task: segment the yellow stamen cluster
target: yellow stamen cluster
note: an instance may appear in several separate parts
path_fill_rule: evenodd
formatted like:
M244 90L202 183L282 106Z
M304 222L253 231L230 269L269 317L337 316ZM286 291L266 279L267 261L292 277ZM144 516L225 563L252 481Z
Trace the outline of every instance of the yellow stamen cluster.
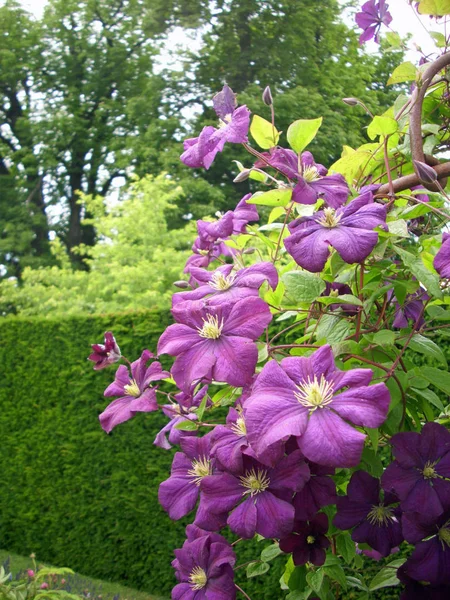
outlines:
M312 410L311 412L318 408L322 408L332 402L334 392L332 383L328 382L322 374L319 381L315 375L313 380L309 379L305 382L297 385L298 392L294 392L296 399L304 406Z
M131 379L131 383L129 384L124 386L124 390L127 396L139 397L141 393L137 383L134 379Z
M438 537L441 542L445 550L445 545L449 547L450 547L450 534L449 523L447 522L438 532Z
M231 430L237 435L241 437L245 437L247 434L246 426L245 421L243 417L239 417L233 425L231 426Z
M231 287L233 283L235 278L235 274L231 274L225 277L221 272L215 272L212 277L210 284L212 288L218 291L226 291Z
M395 519L392 508L386 507L382 504L377 506L373 506L371 510L367 516L368 521L373 525L382 526L386 526Z
M242 495L249 493L252 497L264 491L268 488L270 484L270 480L267 474L267 470L260 470L262 469L255 470L253 467L251 470L246 472L245 475L240 477L241 484L246 490Z
M305 166L303 170L302 176L305 181L309 182L313 182L318 180L321 178L319 174L318 169L314 166Z
M188 475L193 478L194 485L200 486L202 478L207 476L212 475L212 467L209 459L205 457L201 457L200 459L194 459L192 462L192 469L188 470Z
M306 540L308 544L314 544L315 540L315 537L310 535L308 535Z
M232 114L226 114L225 116L220 119L218 124L218 128L221 129L225 128L232 120Z
M202 589L206 586L207 580L207 576L205 572L202 568L197 566L191 572L189 578L189 582L193 590L197 591Z
M425 465L425 466L422 472L425 479L431 479L439 477L434 468L437 463L428 461Z
M324 227L329 228L334 228L338 226L341 219L343 215L336 215L334 208L325 208L323 211L323 216L316 221Z
M198 328L199 335L204 338L211 339L217 339L220 337L223 327L223 320L219 323L218 317L210 314L208 314L206 319L202 319L204 324L202 328Z

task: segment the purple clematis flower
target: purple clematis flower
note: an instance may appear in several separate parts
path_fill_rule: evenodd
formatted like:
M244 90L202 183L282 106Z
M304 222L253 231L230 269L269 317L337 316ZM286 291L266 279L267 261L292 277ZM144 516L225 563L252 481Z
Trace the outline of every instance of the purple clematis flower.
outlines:
M220 535L203 531L195 526L189 525L187 529L188 538L181 549L175 550L176 559L172 562L177 578L180 583L176 585L172 591L172 600L234 600L236 596L236 588L234 584L234 572L233 567L236 561L236 557L230 543Z
M399 545L403 540L400 518L401 510L394 505L398 504L398 499L392 494L386 493L382 502L380 498L380 481L364 471L357 471L352 476L347 488L347 496L337 498L337 513L333 521L334 525L340 529L349 529L353 527L352 540L359 543L366 543L383 556L388 556L393 548Z
M120 365L117 369L114 382L108 386L104 393L105 397L120 396L110 404L99 416L101 426L108 434L116 426L131 419L138 412L151 412L157 410L156 389L151 387L150 383L171 377L170 373L162 370L161 364L155 361L147 369L146 364L154 355L145 349L140 358L131 364L131 379L128 368L124 365Z
M425 321L423 314L424 312L424 302L425 302L431 299L424 289L421 288L415 292L406 296L403 305L400 305L396 300L394 305L396 309L395 316L392 326L396 328L407 328L409 325L409 321L411 321L415 329L419 329L424 325Z
M446 233L443 233L442 241L442 245L435 257L433 263L434 267L441 277L442 278L450 278L450 234Z
M371 369L358 369L343 371L336 368L331 347L327 344L308 357L287 357L279 363L273 360L266 364L257 378L250 396L245 403L245 415L250 443L256 453L260 453L270 445L290 435L296 436L298 445L306 458L318 464L336 467L351 467L359 463L366 436L348 424L373 428L379 427L387 416L390 400L389 392L384 382L368 387L373 375Z
M237 235L245 232L246 225L250 222L259 221L259 215L255 206L247 204L247 199L251 198L251 194L246 194L240 201L233 211L228 211L215 221L197 220L197 229L199 237L204 243L227 239L232 235Z
M402 432L395 435L391 438L395 460L389 465L383 474L381 481L384 489L396 493L400 500L402 510L420 512L425 506L428 516L441 514L450 504L450 481L444 478L450 478L450 432L443 426L437 423L430 422L425 424L421 433L411 432Z
M301 491L297 492L294 498L293 503L295 510L295 516L296 520L306 521L313 519L314 515L323 507L336 503L336 486L333 480L330 476L334 474L334 469L306 461L310 470L310 478Z
M92 348L93 352L89 355L88 360L95 362L94 370L99 370L104 368L111 364L119 361L121 357L121 351L111 331L104 334L104 344L92 344Z
M344 177L340 174L327 175L328 171L324 166L315 162L312 154L307 151L301 154L301 172L299 172L298 158L296 153L291 150L277 147L264 154L265 160L259 160L255 163L255 167L262 169L272 166L288 178L297 182L293 188L292 200L298 203L310 205L316 203L319 198L323 198L327 205L333 208L341 207L347 200L350 192Z
M185 516L194 509L200 494L200 484L202 479L213 474L215 467L215 463L210 454L211 446L211 432L201 438L195 437L183 437L180 441L182 452L177 452L173 459L170 477L160 484L158 495L159 502L172 520L177 520Z
M184 300L198 300L208 296L208 305L238 300L250 296L258 296L259 289L266 280L271 288L275 289L278 284L278 272L271 262L261 262L236 271L234 265L224 265L212 272L193 267L190 271L192 277L201 285L192 291L180 292L173 295L173 307Z
M294 518L294 509L290 501L294 492L302 487L309 477L309 470L302 458L301 453L297 451L281 459L274 468L269 468L251 457L243 456L243 469L236 473L223 472L203 479L201 484L202 502L205 512L220 515L226 515L232 511L228 518L227 523L232 531L244 538L251 538L257 533L267 538L281 537L288 534L292 529Z
M405 589L400 596L400 600L448 600L450 597L450 586L446 585L434 586L427 584L424 585L413 579L406 574L405 569L406 565L402 565L397 571L398 579L405 585Z
M374 0L370 0L362 6L362 11L356 14L355 19L357 24L363 31L359 39L360 44L361 44L373 38L376 43L379 43L379 32L382 25L389 26L392 20L392 16L388 11L388 6L385 0L380 0L377 2Z
M249 297L240 300L233 304L222 304L215 306L208 306L202 301L184 302L171 309L177 323L168 327L158 341L158 354L166 353L177 357L172 369L172 376L180 389L187 390L195 383L204 378L240 387L251 381L256 366L258 351L254 342L263 332L272 319L268 305L261 298Z
M321 296L325 296L336 297L342 295L351 295L352 291L350 287L346 284L333 282L334 283L326 282L326 286L325 290ZM358 307L355 305L339 303L328 305L328 310L336 310L340 309L346 313L350 316L355 316L358 312Z
M320 567L324 564L326 557L326 549L330 546L330 542L326 535L328 528L328 516L322 513L316 515L309 523L304 521L297 521L294 526L293 532L280 540L280 548L283 552L292 554L294 565L299 566L306 564L308 562Z
M431 518L427 511L427 506L422 506L420 512L404 513L402 523L405 540L417 546L403 566L405 575L417 581L425 581L435 586L443 585L450 586L450 510L448 509L437 518Z
M385 207L373 202L373 196L369 191L350 202L347 206L338 209L326 208L309 217L301 217L288 225L291 235L284 240L285 247L289 253L302 268L311 272L322 272L330 253L329 246L335 248L343 260L349 264L362 262L373 250L378 240L378 234L372 230L376 227L385 227L386 213Z
M250 124L250 110L245 106L237 107L236 97L229 86L225 85L221 91L213 97L214 110L219 118L219 130L211 126L204 127L198 138L187 138L184 142L184 151L181 156L181 161L189 167L209 169L217 154L222 151L226 142L237 143L244 143L248 141L247 137Z

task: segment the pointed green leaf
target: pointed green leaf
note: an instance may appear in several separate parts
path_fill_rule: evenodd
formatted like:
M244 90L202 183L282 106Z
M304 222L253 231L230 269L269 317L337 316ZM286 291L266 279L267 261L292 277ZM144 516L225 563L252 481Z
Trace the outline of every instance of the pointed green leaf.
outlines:
M425 287L429 293L438 298L442 298L442 293L438 275L427 269L421 258L403 249L396 247L396 250L400 256L404 264L410 269L412 273Z
M265 573L269 570L270 566L267 562L253 562L247 565L246 572L247 578L252 578L261 575Z
M388 81L386 85L391 85L399 83L411 81L415 81L417 74L417 70L413 63L406 61L398 66L393 72Z
M276 128L268 121L257 115L254 115L252 121L250 128L250 132L256 143L263 149L269 149L277 145L280 135Z
M286 288L286 295L296 303L312 303L325 290L326 284L318 275L305 271L291 271L282 275L282 280Z
M437 16L442 16L450 13L450 0L421 0L418 9L419 14L423 14Z
M320 117L315 119L301 119L294 122L288 127L287 135L288 143L295 152L301 153L315 137L322 123L323 119L324 118Z
M375 116L372 121L367 130L368 135L371 140L373 140L378 136L385 136L390 135L398 131L398 122L394 119L390 117L382 116Z
M291 200L292 194L292 189L286 188L281 188L279 189L275 189L260 193L260 192L255 193L253 196L246 201L249 205L250 204L269 206L287 206Z

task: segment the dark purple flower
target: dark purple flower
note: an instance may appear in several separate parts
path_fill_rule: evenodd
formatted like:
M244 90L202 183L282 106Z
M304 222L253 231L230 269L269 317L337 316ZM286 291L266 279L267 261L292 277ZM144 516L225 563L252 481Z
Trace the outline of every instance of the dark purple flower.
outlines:
M166 353L177 357L171 371L174 379L181 390L188 390L190 386L204 378L240 387L250 382L256 366L258 351L254 342L263 332L272 319L268 305L260 298L248 297L231 304L208 306L203 301L184 302L175 306L172 311L177 323L168 327L161 337L158 344L158 354Z
M257 533L267 538L280 537L291 532L294 520L294 509L290 501L294 492L302 487L309 477L309 470L302 458L301 453L297 451L281 459L274 468L269 468L251 457L244 456L242 470L234 473L223 472L203 479L201 484L202 502L205 512L220 515L226 515L232 511L227 520L230 529L242 538L251 538ZM196 520L201 527L203 524Z
M316 515L309 523L305 521L296 521L293 532L280 540L280 548L283 552L292 554L294 565L299 566L306 564L308 562L320 567L324 564L326 556L326 549L330 546L330 542L326 535L328 528L328 516L322 513Z
M235 265L228 264L221 266L213 272L193 267L190 271L192 277L201 285L192 291L180 292L173 295L173 307L181 301L201 299L208 296L208 305L234 301L250 296L258 296L259 289L266 280L271 288L276 289L278 282L278 272L272 263L263 262L235 271Z
M270 445L290 435L296 436L298 445L306 458L318 464L336 467L351 467L359 463L366 436L349 424L374 428L379 427L387 416L390 400L389 391L383 382L368 387L374 373L369 369L358 369L343 371L336 368L331 347L327 344L308 357L289 357L282 360L280 364L274 360L266 364L257 378L250 396L245 403L245 415L250 443L256 453L262 452Z
M385 557L389 555L392 549L400 544L403 540L400 518L401 512L399 508L395 506L399 501L393 494L385 493L384 500L380 500L380 481L364 471L357 471L352 476L347 488L347 496L337 498L337 513L333 521L334 525L342 530L353 528L352 537L353 541L360 543L366 543Z
M293 503L295 510L295 516L296 520L303 521L311 520L314 516L322 507L327 506L336 502L336 485L330 475L334 475L334 468L318 465L310 461L306 461L310 470L310 478L303 488L297 492L294 498Z
M188 538L181 549L175 550L176 559L171 563L175 570L178 583L172 591L172 600L234 600L236 596L236 589L234 583L234 572L233 567L236 561L236 557L230 543L224 538L218 534L205 532L193 526L187 526Z
M392 326L396 328L407 328L409 325L409 321L411 321L416 330L421 328L425 322L424 315L424 302L431 299L424 289L421 288L415 292L406 296L403 305L400 305L396 300L394 305L396 310L394 319Z
M381 481L384 489L396 493L400 500L402 510L420 512L425 506L428 515L440 515L446 508L450 508L450 482L444 478L450 478L450 432L443 426L437 423L430 422L425 424L421 433L411 432L404 432L398 433L391 438L395 460L388 466L383 475Z
M177 452L173 459L170 477L160 484L158 495L159 502L172 520L177 520L183 517L193 510L199 497L200 489L200 484L203 478L213 474L215 464L210 455L211 447L211 433L201 437L183 437L180 441L182 452Z
M361 44L373 38L376 43L379 43L379 32L382 24L387 26L392 22L392 17L388 10L388 6L384 0L380 0L377 2L374 0L370 0L362 6L361 12L356 14L355 19L357 24L363 31L359 39L360 44Z
M442 241L442 245L435 257L433 263L434 267L441 277L442 278L450 278L450 234L446 233L443 233Z
M443 585L437 586L432 586L428 584L422 584L408 576L405 571L406 565L402 565L397 571L397 575L400 581L405 585L405 589L400 596L400 600L448 600L450 597L450 586Z
M373 196L369 191L350 202L347 206L338 209L326 208L309 217L301 217L288 225L291 235L284 240L285 247L297 263L303 268L311 272L322 272L330 253L329 246L334 247L344 261L351 264L362 262L373 250L378 240L378 234L372 230L376 227L385 227L386 213L386 207L373 202Z
M93 352L89 355L88 360L95 362L94 370L99 370L104 368L111 364L119 361L121 357L121 352L111 331L104 334L104 344L92 344L92 348Z
M334 283L326 282L326 286L325 290L322 295L323 296L336 297L342 295L351 295L352 291L350 287L346 284L333 282ZM340 309L346 313L350 316L355 316L358 312L358 306L350 304L337 303L328 305L328 310L336 310Z
M149 386L153 382L171 377L170 373L162 370L161 364L155 361L147 369L146 364L154 355L145 349L140 358L131 364L131 378L128 369L125 365L120 365L117 370L114 382L108 386L104 393L105 397L120 396L110 404L99 416L101 426L108 434L115 426L132 418L138 412L151 412L157 410L156 389Z
M197 168L202 167L208 170L217 154L223 150L225 143L244 143L248 141L247 136L250 124L250 112L246 106L237 107L235 95L227 84L213 99L214 110L219 118L219 129L210 126L204 127L198 138L187 138L184 142L184 151L180 158L183 163L190 167Z
M297 154L291 150L277 147L268 152L263 154L265 160L259 160L255 163L255 167L262 169L270 166L276 169L290 179L297 182L293 188L292 200L298 203L311 205L316 203L319 198L323 198L327 205L334 208L338 208L346 202L350 192L344 177L340 174L327 175L328 171L324 166L315 162L312 154L307 151L301 154L301 173L299 169Z
M450 510L448 509L436 519L430 516L425 505L421 507L421 512L404 513L402 520L403 532L406 541L416 545L415 549L403 567L405 575L415 580L428 582L432 585L450 585Z

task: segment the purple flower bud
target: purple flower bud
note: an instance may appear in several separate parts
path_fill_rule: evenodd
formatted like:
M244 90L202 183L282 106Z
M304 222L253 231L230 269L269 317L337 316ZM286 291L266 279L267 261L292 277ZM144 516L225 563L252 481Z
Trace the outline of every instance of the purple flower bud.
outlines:
M251 169L245 169L241 171L233 180L234 183L239 183L244 181L248 179L250 175L251 171Z
M270 88L268 85L264 90L262 96L263 101L266 105L270 106L273 104L273 100Z
M436 171L430 166L425 163L421 162L422 161L413 160L414 167L417 175L422 183L428 184L432 184L436 182L438 178Z
M28 577L33 578L35 575L34 571L32 569L28 569L27 572Z
M179 280L181 281L176 281L172 284L176 287L182 289L186 289L190 288L190 286L188 282L183 280Z
M250 248L246 248L243 252L243 254L247 255L254 254L255 252L255 248L253 247L248 247Z
M104 344L93 344L92 347L93 352L89 355L88 360L95 361L94 370L99 370L104 368L111 364L119 361L121 357L121 352L111 331L104 334Z
M342 101L346 104L350 106L356 106L360 103L358 99L351 97L349 98L343 98Z
M49 584L47 582L43 582L40 586L40 589L47 589L49 588Z

